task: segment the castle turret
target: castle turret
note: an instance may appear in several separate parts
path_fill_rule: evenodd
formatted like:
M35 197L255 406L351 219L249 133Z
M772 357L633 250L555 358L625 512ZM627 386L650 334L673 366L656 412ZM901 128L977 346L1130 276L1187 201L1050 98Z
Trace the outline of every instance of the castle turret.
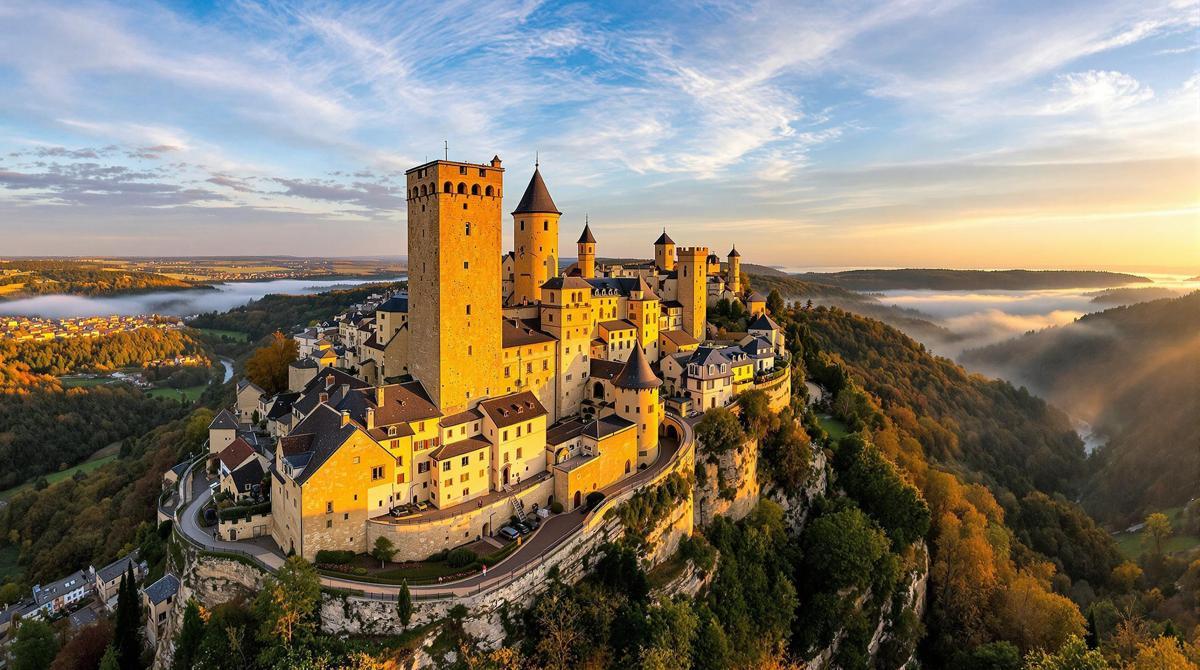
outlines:
M668 236L664 228L663 232L654 244L655 252L655 263L658 268L663 271L670 271L674 269L675 265L675 244L672 239Z
M740 291L740 255L734 246L728 254L728 274L726 282L727 289L737 295Z
M634 348L624 366L612 381L615 392L616 413L620 417L637 424L638 456L638 467L647 466L657 461L659 450L658 430L660 421L658 396L662 382L653 372L640 344L636 342Z
M541 286L548 280L558 275L558 225L560 215L547 189L539 168L535 167L535 171L516 209L512 212L514 228L514 285L513 304L533 303L541 300Z
M704 247L679 247L678 252L678 265L676 269L677 285L677 300L683 306L682 319L683 330L696 339L702 341L706 338L707 272L707 263L708 249Z
M590 227L585 221L585 227L580 237L577 242L578 250L578 267L582 278L595 278L595 263L596 241L590 229Z

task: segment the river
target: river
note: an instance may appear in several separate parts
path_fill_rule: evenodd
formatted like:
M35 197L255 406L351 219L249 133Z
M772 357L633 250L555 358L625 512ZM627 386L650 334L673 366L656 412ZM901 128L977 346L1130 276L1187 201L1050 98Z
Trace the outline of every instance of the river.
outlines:
M145 293L113 296L89 297L57 294L39 296L0 303L0 315L10 315L60 319L115 315L130 316L153 314L177 316L188 316L204 312L229 310L271 294L305 295L325 292L333 289L370 283L404 281L404 275L392 278L326 280L289 279L255 282L227 282L213 285L213 289L200 289L177 291L158 291Z

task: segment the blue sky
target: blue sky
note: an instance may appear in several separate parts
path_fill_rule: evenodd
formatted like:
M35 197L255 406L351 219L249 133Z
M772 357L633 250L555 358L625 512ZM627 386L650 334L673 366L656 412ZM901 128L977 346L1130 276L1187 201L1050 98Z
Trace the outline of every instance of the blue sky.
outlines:
M566 256L587 212L604 256L645 255L662 225L681 243L710 245L722 253L735 242L750 261L789 266L1111 267L1200 269L1200 59L1197 2L842 2L554 3L526 1L315 3L0 3L0 254L404 254L403 170L449 149L452 159L483 162L498 153L505 161L509 210L528 179L536 152L560 210Z

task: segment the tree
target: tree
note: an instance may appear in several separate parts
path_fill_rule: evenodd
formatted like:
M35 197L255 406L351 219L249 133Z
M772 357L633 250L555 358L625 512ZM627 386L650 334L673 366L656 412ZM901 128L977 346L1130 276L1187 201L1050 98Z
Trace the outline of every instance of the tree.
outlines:
M397 550L392 541L383 535L377 538L371 551L371 555L381 562L381 568L396 555Z
M739 421L735 415L723 406L707 410L695 430L696 436L704 450L711 454L722 454L739 447L744 443L746 438Z
M414 612L414 607L410 591L406 580L403 579L397 600L397 611L403 628L407 628Z
M23 597L27 590L21 588L20 585L14 582L9 582L0 587L0 602L7 605L18 601Z
M298 358L298 345L293 339L287 338L277 330L272 335L268 344L255 350L247 360L245 366L246 376L268 394L272 394L287 390L288 382L288 366Z
M101 659L99 670L120 670L120 667L115 647L110 644L105 650L104 654Z
M730 667L730 653L729 643L724 630L714 617L710 615L706 619L704 624L696 638L692 651L693 667L697 670L723 670Z
M778 289L772 288L768 295L766 305L771 314L776 315L781 315L786 306L786 304Z
M1020 653L1016 646L1009 642L1001 641L978 646L958 657L955 665L965 670L1019 670L1022 666Z
M189 599L186 605L182 624L175 641L175 651L173 661L173 667L177 670L188 670L192 667L201 643L205 633L205 625L200 613L199 604L193 599Z
M1026 653L1038 649L1058 649L1072 639L1080 639L1086 632L1085 621L1073 602L1063 596L1050 592L1047 585L1029 573L1021 572L1001 592L993 611L997 622L996 628L1001 637L1013 642Z
M819 516L805 528L802 538L805 564L815 582L825 582L835 589L853 586L864 588L870 584L872 577L872 568L888 551L888 539L859 509L849 508Z
M122 576L118 591L118 601L115 616L115 628L113 644L115 648L119 665L122 670L141 667L141 655L143 647L143 637L141 601L138 595L136 579L131 564L126 573Z
M1104 657L1098 650L1089 650L1083 640L1078 637L1071 637L1057 652L1051 653L1043 651L1033 652L1026 656L1026 670L1108 670L1109 666Z
M1190 660L1186 652L1190 651L1193 658L1197 657L1196 650L1174 638L1165 635L1156 638L1151 642L1139 646L1138 652L1132 663L1128 666L1129 670L1196 670L1197 664Z
M276 639L282 640L285 646L290 646L297 635L309 636L316 630L318 609L320 602L320 583L315 567L302 557L289 557L273 577L268 579L256 600L256 610L262 623L259 637L265 642L272 642Z
M113 633L111 625L106 621L102 620L82 628L78 631L66 642L58 653L50 667L51 670L98 670L106 650L110 647Z
M1126 561L1113 568L1110 579L1110 583L1114 589L1121 593L1127 593L1131 591L1141 576L1143 572L1142 568L1132 561Z
M44 670L50 667L59 649L59 642L53 629L48 623L30 618L20 621L11 649L14 670Z
M1143 545L1151 550L1153 556L1158 557L1163 556L1165 543L1173 533L1169 517L1165 513L1157 512L1151 514L1146 518L1142 539Z
M780 421L770 407L770 399L764 391L758 390L752 390L742 393L738 398L738 403L741 410L741 418L749 434L760 441L774 425Z

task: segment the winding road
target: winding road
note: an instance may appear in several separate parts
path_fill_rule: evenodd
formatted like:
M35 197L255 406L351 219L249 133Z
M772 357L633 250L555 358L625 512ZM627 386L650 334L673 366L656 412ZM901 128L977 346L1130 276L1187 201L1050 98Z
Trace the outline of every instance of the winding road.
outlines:
M486 573L480 573L452 582L409 586L413 596L427 598L469 595L506 582L543 562L550 551L580 531L589 518L588 514L575 511L552 516L544 521L538 530L526 537L520 547ZM233 542L216 539L212 532L199 525L197 512L213 497L207 477L202 470L190 472L180 483L180 487L188 486L187 497L190 501L182 511L175 513L177 527L191 543L207 551L234 553L250 557L272 572L282 566L285 558L269 536ZM681 450L693 440L691 426L684 420L672 417L683 430L683 439L662 436L659 457L655 463L630 477L601 490L608 499L651 481L673 464ZM321 584L325 587L360 592L367 598L394 599L400 590L399 586L372 583L321 575Z

